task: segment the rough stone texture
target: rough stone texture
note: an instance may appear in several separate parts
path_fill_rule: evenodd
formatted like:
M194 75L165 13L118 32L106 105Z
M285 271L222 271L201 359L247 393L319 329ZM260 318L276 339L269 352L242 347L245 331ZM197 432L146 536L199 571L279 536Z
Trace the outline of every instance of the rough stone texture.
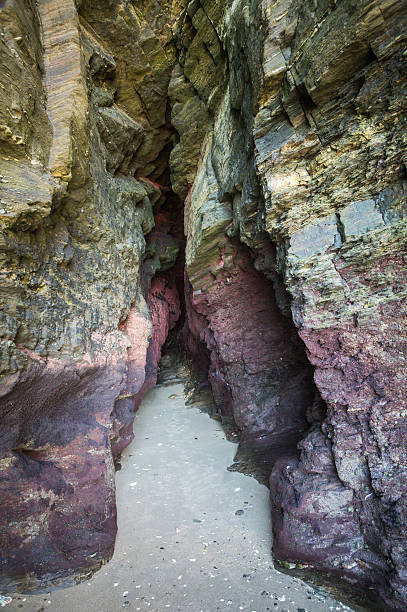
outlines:
M280 269L293 299L292 313L315 369L315 381L328 408L321 427L328 460L322 472L318 468L322 437L312 430L303 442L298 467L293 466L287 479L286 466L275 466L271 481L276 524L275 552L284 559L307 559L317 567L346 575L350 581L375 587L393 607L404 609L406 594L406 552L402 533L407 517L405 507L406 390L405 385L406 360L405 323L402 313L406 303L405 162L406 149L405 58L402 54L406 39L405 2L366 2L354 7L345 2L333 9L310 13L306 2L297 14L296 31L279 91L267 90L268 100L257 115L255 129L256 161L265 197L265 227L281 249ZM342 529L328 528L331 520Z
M275 456L295 451L296 444L307 427L306 412L314 401L314 388L312 382L312 373L293 325L278 309L271 283L260 273L256 271L249 254L243 249L239 250L230 244L221 252L217 267L210 270L208 281L192 293L187 322L189 332L206 345L210 353L209 376L215 400L224 416L231 416L243 434L242 441L257 445L266 445ZM195 277L191 276L191 281L194 286Z
M91 3L18 0L1 2L1 117L0 121L1 277L1 470L0 548L2 589L29 589L62 577L98 567L112 553L116 531L113 458L128 441L128 426L153 358L158 358L165 331L178 315L177 299L170 289L153 287L148 299L151 276L174 263L179 248L163 231L159 247L146 244L145 236L154 228L153 207L163 206L169 185L165 174L171 130L166 118L167 92L174 55L166 7L154 2L137 9L127 1ZM172 309L157 309L153 300L170 292ZM155 316L149 317L148 302Z
M195 92L180 106L173 92L173 122L180 135L180 150L174 149L171 159L174 184L187 191L185 223L187 237L186 268L192 288L188 317L196 339L206 344L210 353L210 378L220 405L235 415L243 430L251 416L246 404L240 421L239 376L231 374L230 354L237 353L236 362L243 363L246 346L252 347L251 356L264 355L264 330L251 315L259 295L240 290L240 310L248 314L245 329L255 340L247 344L240 333L227 336L237 320L227 281L242 273L231 263L242 242L250 248L256 266L274 285L274 301L285 316L292 316L315 372L315 383L327 407L323 410L319 401L308 408L306 416L311 428L299 445L299 454L276 463L271 478L275 555L284 561L304 561L327 573L334 573L361 587L375 590L382 599L380 604L405 610L407 554L403 539L407 518L405 503L406 473L406 230L406 68L407 4L404 0L321 2L292 0L255 2L202 2L189 2L187 12L194 28L185 16L182 32L178 33L179 63L173 78L187 95L191 84ZM197 97L207 107L206 133L197 132L184 118L188 104L197 109ZM203 40L208 50L214 27L222 50L211 53L213 63L200 70L199 46ZM188 154L196 166L196 178L191 186L190 170L178 162ZM254 383L246 383L245 394L251 396L257 411L260 405ZM275 338L267 345L271 363L275 349ZM274 390L269 379L265 397L273 397ZM255 411L261 428L268 417ZM226 341L229 361L224 363Z
M402 610L407 606L406 499L406 200L407 0L204 0L92 1L6 0L1 3L0 203L2 275L1 307L2 483L11 525L2 527L2 566L7 580L28 584L96 564L110 553L114 538L114 493L111 443L116 456L128 441L135 400L154 382L162 341L179 314L175 288L182 286L182 224L168 184L185 203L185 341L203 371L207 369L220 412L234 418L246 439L267 440L276 460L271 477L275 555L283 560L306 563L378 593L380 605Z
M170 330L174 327L180 316L180 307L178 291L173 279L164 274L160 274L152 280L147 302L151 324L151 330L146 342L140 342L139 337L128 352L128 371L127 384L115 401L113 427L111 439L111 449L114 459L119 459L121 452L134 438L133 427L134 413L146 393L156 385L158 365L161 358L161 351ZM139 318L132 310L124 328L127 334L132 327L139 333L146 321ZM142 380L144 384L135 386L135 382Z

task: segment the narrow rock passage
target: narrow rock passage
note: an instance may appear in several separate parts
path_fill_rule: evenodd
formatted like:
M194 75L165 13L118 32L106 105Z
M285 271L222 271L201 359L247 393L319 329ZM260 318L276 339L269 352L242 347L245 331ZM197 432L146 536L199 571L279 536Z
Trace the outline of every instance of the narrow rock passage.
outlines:
M113 612L123 607L133 611L147 612L171 610L202 612L214 612L218 610L264 612L268 610L305 611L350 610L347 606L319 594L299 580L274 570L271 564L268 489L252 478L227 470L234 457L236 445L227 441L220 424L194 408L186 409L182 384L157 387L146 396L135 418L135 439L123 454L122 468L117 474L117 495L119 530L113 559L88 581L74 587L36 596L16 595L7 609L35 612L46 610L62 612Z

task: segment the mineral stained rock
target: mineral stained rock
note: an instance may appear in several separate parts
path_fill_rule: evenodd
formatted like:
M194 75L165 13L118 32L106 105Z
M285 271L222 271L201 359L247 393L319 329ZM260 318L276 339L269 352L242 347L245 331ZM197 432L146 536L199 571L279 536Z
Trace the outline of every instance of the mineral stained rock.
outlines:
M276 557L291 562L304 562L380 595L378 605L402 610L407 606L406 494L406 365L406 195L407 5L406 1L318 2L307 0L211 2L189 2L177 35L178 61L170 86L174 127L179 131L179 143L171 155L173 186L185 199L186 271L191 287L186 307L193 338L189 345L197 355L200 343L205 345L211 383L221 410L232 414L245 435L270 436L289 450L285 435L292 426L289 437L299 450L276 461L270 480ZM292 319L304 344L319 395L312 390L300 345L294 339L287 317ZM204 131L185 119L188 108L208 124ZM181 164L186 157L195 162L196 176L192 183L190 166ZM247 246L254 262L241 260Z
M112 551L115 529L113 462L130 439L133 410L144 392L154 384L162 344L186 303L182 318L184 345L210 383L220 413L235 420L244 440L266 445L275 462L270 479L275 556L284 561L305 563L378 595L377 607L407 608L406 490L407 396L406 264L407 166L407 1L403 0L190 0L106 1L7 0L1 4L0 117L0 219L2 230L1 484L6 508L1 533L3 583L26 586L95 566ZM176 196L184 202L184 221L172 206ZM185 245L184 298L180 294Z
M163 276L150 282L153 275L171 266L179 251L174 239L162 231L158 246L146 246L146 238L154 227L154 209L164 206L169 181L165 178L171 129L167 120L167 91L175 55L164 9L155 3L137 11L129 1L97 3L45 0L7 0L1 3L1 112L0 129L1 314L0 553L1 587L7 590L31 588L96 567L113 552L116 529L113 459L130 439L129 425L146 383L153 384L154 370L166 332L179 315L178 298Z

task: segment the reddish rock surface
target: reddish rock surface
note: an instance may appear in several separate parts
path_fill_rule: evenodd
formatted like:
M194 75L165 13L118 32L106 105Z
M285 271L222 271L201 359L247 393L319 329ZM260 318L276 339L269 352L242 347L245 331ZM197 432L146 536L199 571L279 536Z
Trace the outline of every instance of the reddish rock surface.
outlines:
M22 373L15 387L1 399L3 422L1 440L1 521L0 538L2 587L11 589L16 586L28 589L62 576L98 566L101 560L110 556L113 550L116 530L116 515L114 491L114 470L110 447L110 415L114 401L126 376L126 362L111 349L109 359L104 353L81 362L39 361Z
M310 361L315 367L315 381L327 408L326 417L320 420L300 444L300 458L289 463L283 461L276 465L271 476L275 552L280 559L305 561L322 570L345 576L352 584L373 586L394 609L404 609L405 530L407 511L405 492L407 433L405 417L407 413L406 361L407 345L404 332L406 299L383 303L367 318L362 311L351 323L334 325L326 329L311 328L307 322L300 329L300 334L306 344ZM368 270L354 266L341 268L342 277L352 293L363 283L373 293L378 290L379 271L384 269L396 288L406 282L403 256L379 257L375 266ZM396 595L389 596L389 586Z
M395 331L403 326L402 302L386 307L386 318L362 330L351 325L317 331L303 329L301 334L308 348L311 362L316 366L315 381L328 408L326 418L300 444L300 459L289 466L284 461L275 467L271 479L275 539L274 544L277 556L285 560L299 559L310 562L318 568L345 574L351 582L371 584L374 575L377 589L384 594L389 585L403 593L405 554L405 523L407 516L405 493L407 430L404 417L407 409L405 376L407 347L404 335L395 336ZM403 609L404 604L397 600L391 604L397 609Z
M113 456L117 458L132 438L132 425L135 411L147 391L154 386L162 347L170 328L175 325L180 313L178 292L162 274L152 281L148 299L151 321L132 308L124 328L130 343L126 356L105 337L98 338L105 351L79 362L39 359L16 379L2 399L0 405L4 425L0 439L2 473L0 482L2 491L0 540L2 581L4 587L28 589L99 565L102 560L112 555L116 532L116 515Z
M156 385L158 365L161 358L161 351L170 330L174 327L180 316L180 303L177 289L172 278L162 274L152 280L147 302L149 310L152 329L145 360L143 367L143 383L138 389L134 382L141 379L137 377L137 372L129 378L129 383L124 392L116 399L114 413L112 451L114 459L119 459L122 451L131 441L134 437L133 428L134 413L137 409L146 393ZM130 366L131 370L137 370L139 361L136 361ZM129 356L131 360L132 350L131 350Z
M150 342L147 354L146 377L143 389L146 385L148 390L155 386L157 378L157 370L158 364L161 358L161 350L167 338L169 331L173 329L179 318L181 313L179 296L172 275L163 273L159 275L152 280L147 302L152 324L152 338Z
M95 568L112 554L116 530L113 452L117 457L130 438L130 423L146 377L151 385L155 361L167 326L169 313L153 303L169 293L173 319L178 314L170 289L155 287L149 303L155 314L153 331L146 304L151 277L173 265L179 247L164 228L154 245L149 240L157 212L169 191L168 160L172 131L167 118L167 89L175 57L164 49L171 43L170 13L158 2L136 10L127 0L101 3L47 0L34 2L7 0L1 2L0 25L2 36L0 110L0 260L0 420L0 589L31 588ZM141 272L147 264L151 264L143 279Z
M177 185L188 185L185 221L187 237L186 262L196 310L207 319L193 321L210 351L210 373L219 402L231 406L240 427L257 435L273 436L277 424L284 432L286 423L276 421L275 397L282 397L286 372L279 373L276 387L272 378L280 352L269 347L280 339L271 337L257 310L259 285L251 272L240 287L236 266L223 264L232 256L227 240L248 246L256 264L275 285L267 300L272 330L281 324L271 311L275 299L285 314L291 317L306 348L320 396L306 411L311 431L296 430L304 436L297 449L274 466L271 482L276 557L296 563L302 561L378 596L378 607L405 610L407 605L406 496L406 415L406 201L406 0L319 2L307 0L249 3L236 0L223 12L217 2L195 4L189 8L195 31L185 22L177 41L182 51L173 79L173 121L181 140L171 157ZM212 112L205 135L186 119L190 108L199 109L198 95ZM203 72L199 50L205 44L216 60ZM189 152L197 167L194 182L180 162ZM291 301L281 300L281 287L290 293ZM240 315L233 289L241 295ZM294 393L287 415L298 403ZM260 381L258 387L250 382L251 372ZM194 154L200 137L199 160Z
M57 0L4 0L0 14L2 37L0 108L1 346L0 460L2 572L5 582L25 585L93 567L112 552L115 529L113 461L130 439L132 414L143 393L154 384L162 344L180 312L177 293L183 292L183 246L187 272L184 341L202 372L207 373L221 414L235 419L245 441L269 445L270 453L280 457L271 476L276 556L295 562L301 560L378 592L383 604L405 611L407 599L406 508L406 251L406 0L319 2L312 0L151 2L68 0L62 8ZM185 245L181 209L170 191L170 173L173 189L185 200Z
M215 400L222 414L233 417L243 436L243 440L267 444L277 454L291 452L307 427L306 412L313 402L315 389L312 380L312 372L307 363L303 346L291 321L282 315L276 304L272 284L260 273L256 271L250 255L242 249L235 249L232 261L228 260L215 282L198 292L193 293L187 301L187 314L188 328L192 337L189 341L189 347L197 354L197 341L205 345L210 354L209 377Z

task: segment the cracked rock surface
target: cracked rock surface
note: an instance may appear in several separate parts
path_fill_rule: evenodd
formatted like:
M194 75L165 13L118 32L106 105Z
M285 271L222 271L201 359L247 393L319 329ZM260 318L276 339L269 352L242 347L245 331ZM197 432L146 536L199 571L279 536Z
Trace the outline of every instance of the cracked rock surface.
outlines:
M1 488L0 537L2 587L28 589L96 567L112 555L116 528L114 462L132 437L132 418L144 392L155 384L157 364L168 331L180 321L184 349L195 360L203 380L209 380L220 416L235 422L245 442L268 450L273 464L270 480L275 556L286 563L303 563L375 596L375 607L404 610L407 604L406 497L407 388L406 284L407 2L403 0L103 0L97 3L86 0L3 0L0 9L0 219L1 237L0 484ZM185 245L185 278L180 278Z

